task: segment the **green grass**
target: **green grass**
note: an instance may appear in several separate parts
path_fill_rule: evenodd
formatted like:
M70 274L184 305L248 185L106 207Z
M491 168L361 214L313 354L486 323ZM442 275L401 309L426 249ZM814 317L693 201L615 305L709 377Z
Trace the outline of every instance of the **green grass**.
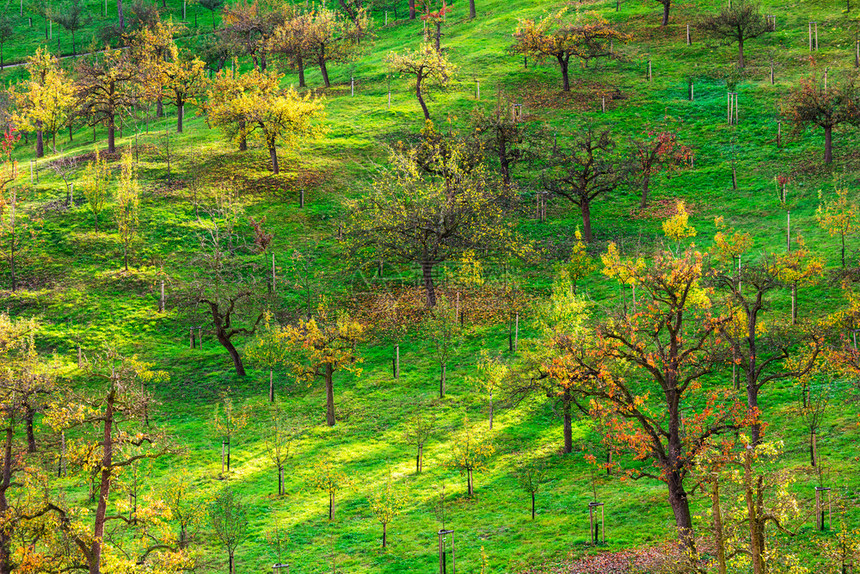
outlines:
M494 440L498 450L487 471L477 475L477 498L465 498L465 480L445 466L453 434L466 414L474 421L485 419L485 403L467 381L479 348L505 349L506 334L500 325L479 325L449 371L449 395L435 400L437 369L418 334L410 333L401 346L403 377L395 382L389 376L391 341L374 341L362 346L362 375L336 374L337 428L325 428L323 389L294 382L278 372L278 396L311 426L288 473L288 497L275 498L276 477L262 443L268 373L253 367L245 381L232 376L227 354L208 335L203 351L187 349L187 326L206 323L203 313L178 301L197 245L197 225L188 186L165 187L164 130L171 130L173 174L183 185L197 179L210 188L233 176L248 216L266 215L282 280L280 294L292 303L301 299L287 261L296 248L318 255L316 284L338 297L365 287L335 241L342 199L360 194L386 156L385 145L414 138L423 122L405 79L392 78L392 106L388 110L385 54L418 45L422 22L392 21L377 28L378 40L353 64L332 67L333 88L325 91L329 133L284 159L285 175L270 177L264 149L236 153L201 117L187 118L185 135L174 134L173 110L142 135L141 168L145 186L140 240L131 274L120 273L121 250L113 228L96 234L86 208L43 212L40 207L65 195L62 182L39 161L39 181L23 198L31 232L19 265L26 289L3 293L3 305L12 315L39 317L42 347L70 360L78 343L89 352L109 344L140 355L171 374L170 381L154 389L162 405L158 419L187 449L187 456L156 461L148 486L157 490L169 474L184 473L207 495L221 488L219 448L209 421L218 392L229 387L252 412L251 426L238 437L229 484L252 506L252 535L238 552L239 572L264 571L276 560L264 534L276 521L290 530L286 559L298 573L330 571L333 552L341 572L380 573L431 571L436 561L433 501L442 483L452 499L449 525L457 531L458 568L479 573L482 546L494 572L517 572L532 565L584 554L592 488L606 505L609 549L654 545L671 538L673 522L662 483L629 483L594 472L581 455L596 450L597 433L587 419L575 423L575 455L560 457L561 424L551 402L541 398L497 412ZM433 96L428 104L437 124L464 127L475 105L495 106L497 89L510 101L524 104L531 120L546 123L562 142L575 126L610 126L620 145L668 115L676 120L683 141L695 149L695 167L653 182L654 199L683 198L690 204L697 245L708 247L717 215L754 236L755 253L784 248L785 215L776 202L773 177L791 173L792 225L833 268L838 265L837 241L816 227L817 191L831 192L835 175L856 190L860 143L856 129L837 131L834 168L822 167L823 133L811 130L789 137L781 149L774 146L779 102L790 87L812 70L806 45L806 21L818 19L821 50L815 54L815 69L829 66L832 82L850 73L855 21L831 3L766 3L766 11L777 15L778 32L748 45L748 73L739 85L740 125L725 124L726 77L736 48L711 45L694 33L694 45L684 46L684 27L704 6L687 3L674 7L670 27L660 30L657 2L588 5L632 32L635 40L621 50L627 57L575 72L575 97L559 94L560 74L550 63L527 67L506 51L518 17L540 15L545 2L478 1L479 19L464 20L464 3L458 4L442 41L461 70L450 88ZM594 206L595 255L612 239L627 252L650 248L662 240L659 218L634 218L637 190L620 190ZM547 250L544 261L520 268L526 286L540 296L551 285L553 264L567 255L580 215L568 205L556 202L545 225L523 214L519 230ZM809 502L816 479L806 466L805 435L792 411L798 392L787 382L764 391L763 406L774 435L786 440L785 467L798 471L797 495ZM845 399L832 406L819 444L833 485L842 495L854 491L856 404ZM408 496L407 509L390 525L390 549L379 549L380 529L366 505L369 490L389 473ZM402 439L411 407L424 400L439 419L440 433L428 446L425 473L413 474L414 454ZM527 495L519 491L511 472L515 452L523 449L547 460L550 480L538 496L538 520L529 520ZM353 482L339 497L337 521L326 522L326 496L309 488L309 475L319 459L343 466ZM823 283L800 291L801 316L819 315L840 305L839 289ZM20 61L45 40L36 18L5 50L7 60ZM597 273L585 286L593 299L609 303L619 292ZM85 127L70 144L61 136L61 155L92 151L92 131ZM95 21L78 39L83 47L98 27L115 18L115 3L102 19L101 2L89 2ZM161 264L169 275L167 313L158 315L156 270ZM225 555L207 535L203 552L214 568L224 568ZM812 522L807 520L798 547L814 556ZM601 114L599 94L617 89L624 95ZM771 314L785 317L789 303L787 292L778 294ZM738 161L738 191L731 190L730 163L733 142ZM26 175L32 146L15 151ZM777 85L768 83L770 53L777 59ZM695 102L686 101L688 76L695 77ZM522 172L524 197L530 201L534 183ZM391 272L414 281L414 269L394 267ZM1 72L5 83L22 76L20 68ZM307 190L306 209L298 209L298 189ZM321 86L319 72L310 69L308 85ZM199 31L208 32L209 14L201 11ZM644 77L649 54L654 74L650 84ZM481 103L475 100L475 79L481 80ZM693 507L701 512L707 503L696 495ZM354 98L348 89L351 74L357 79ZM98 129L96 146L104 146L104 133ZM127 126L121 145L132 143ZM172 0L173 17L182 6Z

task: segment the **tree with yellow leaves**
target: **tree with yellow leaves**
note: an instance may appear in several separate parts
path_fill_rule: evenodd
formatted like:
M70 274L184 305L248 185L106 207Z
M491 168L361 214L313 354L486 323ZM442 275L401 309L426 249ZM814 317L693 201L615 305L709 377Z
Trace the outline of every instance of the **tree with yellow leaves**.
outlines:
M742 373L751 423L750 432L752 444L757 445L761 442L763 422L760 415L759 396L764 386L777 381L805 376L814 366L823 344L821 333L814 325L799 329L774 321L765 323L763 317L771 306L770 294L782 286L777 260L779 256L765 255L760 262L749 262L739 270L731 269L727 271L711 270L710 277L715 286L726 294L725 307L728 311L729 320L720 324L719 330L731 351L733 370L738 366ZM750 248L752 242L747 235L739 235L732 229L721 229L715 239L715 259L738 258Z
M321 134L321 129L312 122L324 116L322 100L309 93L302 97L293 89L284 90L280 87L281 75L253 70L238 77L221 73L210 88L208 101L205 108L210 124L225 128L228 134L238 141L241 149L249 135L258 135L263 141L269 153L273 173L280 173L277 151L278 144L285 144L294 148L303 137L311 137Z
M360 373L359 364L362 360L356 352L356 346L364 337L365 327L345 313L333 317L326 308L322 307L318 311L315 318L300 321L297 325L285 326L278 337L291 353L290 365L298 380L311 382L319 378L324 380L326 396L326 419L328 426L335 426L336 422L333 379L334 373L341 370Z
M477 367L477 375L472 378L473 383L479 388L487 393L488 397L488 414L489 430L493 430L494 408L494 394L501 389L509 377L511 372L509 366L501 359L500 355L493 355L486 349L482 349L478 356Z
M578 14L572 22L567 16L567 7L556 12L550 13L540 20L520 19L514 35L516 42L511 48L513 52L539 59L555 58L559 65L563 82L563 91L570 91L569 67L571 58L580 59L587 68L589 60L611 56L610 42L614 41L623 42L629 40L630 36L613 28L606 19L594 12Z
M486 470L489 460L495 452L495 447L485 434L475 429L466 416L463 421L463 427L455 439L451 449L451 457L448 465L459 471L467 477L467 493L469 498L474 497L474 473Z
M393 485L390 470L387 479L384 485L378 488L369 496L368 500L371 512L383 528L382 537L382 547L387 548L387 527L401 512L405 503L405 498Z
M231 466L231 452L235 436L248 425L248 412L235 406L229 389L220 393L220 400L215 406L212 419L212 423L216 436L220 439L222 444L221 465L221 475L225 475L225 469L229 474Z
M588 253L587 246L584 242L578 226L574 233L575 241L568 261L560 265L560 270L565 273L570 282L573 294L577 294L577 288L582 279L588 276L598 268L597 264L592 256Z
M97 476L97 502L90 527L85 524L90 515L79 513L75 508L67 507L63 500L49 501L46 506L58 519L60 531L74 551L73 562L93 574L101 574L105 550L111 551L109 537L105 537L107 525L120 517L107 514L111 489L120 471L138 460L157 458L171 452L172 448L165 434L149 424L154 401L146 386L167 379L166 373L152 370L151 366L135 357L124 356L114 351L109 351L104 354L86 361L83 367L85 375L96 384L85 387L87 391L73 394L66 399L53 401L47 413L47 421L55 431L68 431L74 429L74 439L67 441L70 465L80 467L86 472L94 471Z
M137 175L137 170L130 151L126 151L122 156L121 170L117 189L114 216L123 250L123 263L125 271L129 270L128 262L130 250L137 235L139 225L140 199L140 185Z
M663 231L667 238L674 240L677 248L680 248L680 242L684 239L695 237L697 233L696 229L689 224L689 215L686 209L686 204L682 201L676 201L676 214L665 220L662 224Z
M99 231L99 215L103 211L109 197L109 186L111 178L111 170L107 163L106 159L102 158L98 150L96 150L94 160L88 163L84 171L83 176L82 190L87 202L87 207L94 217L95 227L96 231Z
M328 495L329 510L328 511L328 521L334 520L335 514L335 499L337 492L345 488L349 485L349 477L338 468L327 461L320 461L314 466L311 478L311 483L313 487L324 492Z
M401 55L394 53L389 54L386 59L389 70L393 73L414 78L414 86L415 94L423 112L425 121L430 121L430 114L424 98L431 86L444 87L457 71L457 67L447 59L445 55L428 42L424 42L417 50L407 52Z
M183 133L183 125L186 104L197 104L197 97L205 91L205 63L196 56L192 57L185 53L180 53L174 43L169 50L169 59L164 65L164 91L177 110L177 133Z
M50 134L53 153L56 153L56 135L59 130L66 126L74 113L76 103L74 82L60 66L58 60L43 48L38 48L33 56L29 57L25 66L29 79L16 85L11 93L17 110L13 117L13 122L19 130L36 131L36 157L42 157L44 153L43 134Z
M856 231L860 220L860 213L858 213L858 204L853 195L846 186L841 186L836 192L836 197L829 200L824 200L819 190L820 204L816 211L816 219L820 227L826 230L831 237L839 235L841 242L841 261L843 270L846 266L846 236L850 235Z

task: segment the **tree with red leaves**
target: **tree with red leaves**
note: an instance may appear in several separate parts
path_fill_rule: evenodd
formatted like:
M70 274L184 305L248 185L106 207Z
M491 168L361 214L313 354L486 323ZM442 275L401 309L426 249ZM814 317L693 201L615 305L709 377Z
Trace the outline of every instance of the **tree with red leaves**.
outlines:
M548 365L548 375L558 379L569 375L576 400L596 420L603 421L604 441L611 452L631 454L627 475L633 479L650 478L666 484L679 538L687 554L695 557L693 526L685 481L693 470L696 457L720 436L746 424L747 412L745 406L734 398L731 390L713 384L706 379L722 364L724 351L719 336L719 326L728 319L713 312L709 292L703 285L703 255L690 249L678 254L667 251L656 254L651 261L622 259L613 243L604 256L605 273L625 284L636 283L642 295L636 305L608 315L591 337L571 336L559 329L547 343L555 355ZM654 471L642 465L640 461L652 461Z
M800 85L791 92L782 107L782 116L794 125L796 132L810 124L823 128L825 133L825 153L824 160L826 164L832 163L832 133L834 128L842 124L860 125L860 96L855 85L855 77L850 77L842 85L832 84L827 87L822 86L816 76L800 79Z
M630 142L633 150L633 162L642 180L642 189L640 203L640 208L644 209L647 206L651 177L662 170L668 170L679 169L690 164L693 156L692 148L680 143L677 133L669 131L659 131L651 129L645 132L643 137L631 138Z
M430 32L431 28L434 30L432 35L436 51L441 54L441 38L442 34L441 29L446 17L454 8L448 6L445 0L443 0L440 8L432 12L430 8L431 4L430 0L426 2L426 14L420 17L426 23L425 34L425 41L429 42L430 38Z

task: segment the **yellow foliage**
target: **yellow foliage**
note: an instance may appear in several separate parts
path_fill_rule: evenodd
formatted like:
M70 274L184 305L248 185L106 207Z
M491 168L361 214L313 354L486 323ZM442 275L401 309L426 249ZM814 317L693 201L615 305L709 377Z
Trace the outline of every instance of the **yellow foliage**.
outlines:
M694 237L697 233L694 227L689 225L689 215L683 201L678 201L676 205L676 214L663 222L662 227L665 235L669 238L679 242L683 239Z

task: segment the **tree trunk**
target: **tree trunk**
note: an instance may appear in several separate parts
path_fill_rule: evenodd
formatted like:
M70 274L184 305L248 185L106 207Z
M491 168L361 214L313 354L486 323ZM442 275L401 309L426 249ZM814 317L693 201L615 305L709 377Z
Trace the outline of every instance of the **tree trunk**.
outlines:
M469 0L469 4L470 18L472 19L476 18L476 11L475 0Z
M177 133L183 133L184 108L184 101L180 97L177 101Z
M424 100L421 88L423 78L419 74L416 84L416 96L422 109L426 121L427 120L431 120L430 116L429 111Z
M825 134L825 163L828 164L832 163L832 126L824 126Z
M5 435L3 458L3 468L2 483L0 483L0 515L5 516L9 516L10 510L6 493L12 482L12 453L14 429L11 421L7 421L8 425L6 429ZM12 535L11 528L2 528L0 531L0 574L12 574L14 567L11 549Z
M764 570L764 566L762 563L762 555L761 540L758 534L758 526L759 518L756 505L754 498L752 476L752 462L750 450L745 448L744 459L744 488L748 514L747 519L750 537L750 551L753 567L754 574L763 574Z
M278 496L282 496L284 491L283 484L283 467L279 466L278 471Z
M115 125L114 118L110 117L108 121L108 153L113 154L116 152L115 137L116 128Z
M714 534L715 543L717 555L718 574L726 574L727 571L725 549L725 542L721 512L719 489L719 481L716 477L712 484L712 490L711 494L712 500L712 511Z
M273 371L274 370L270 369L269 393L269 398L270 402L274 402L274 394L273 375Z
M645 170L643 175L642 194L641 192L640 206L641 210L647 208L649 190L650 180L650 170Z
M239 124L240 133L240 137L238 145L239 151L247 151L247 139L246 135L244 131L246 126L244 121L240 121Z
M590 201L586 199L583 199L580 206L581 210L583 226L583 240L587 243L592 241L592 234L590 212Z
M89 574L100 574L102 547L104 538L105 520L111 481L113 438L112 433L114 421L114 406L116 391L112 390L108 397L103 424L102 458L101 463L99 496L95 514L94 527L89 566Z
M563 80L563 91L568 92L570 91L569 70L569 61L562 56L557 56L561 71Z
M234 558L234 554L231 550L229 553L228 562L228 568L229 574L234 574L235 570Z
M32 408L28 407L25 414L27 443L28 445L27 453L35 453L37 449L34 431L34 411Z
M226 335L221 327L217 327L216 330L216 337L219 342L228 352L233 362L237 376L242 377L246 377L246 372L240 355L238 351Z
M440 393L440 399L444 398L446 382L446 377L447 365L445 362L441 362L440 367L440 385L439 389Z
M306 87L305 72L304 66L303 59L301 54L297 54L296 58L296 62L298 73L299 83L299 87Z
M320 57L318 60L319 66L321 72L325 87L328 88L331 86L330 81L327 69L327 64L324 58Z
M810 463L813 468L817 467L816 454L816 433L814 429L810 431L809 441Z
M325 381L326 389L327 411L326 417L327 425L331 427L335 426L336 421L335 418L335 411L333 387L333 367L330 362L325 365Z
M122 0L117 0L118 16L118 18L120 30L124 30L124 23L125 25L124 18Z
M44 157L44 134L41 128L41 120L36 122L37 127L36 134L36 158Z
M330 491L329 496L329 519L330 521L334 519L335 508L334 501L334 493Z
M535 518L535 499L536 497L535 492L531 492L531 517L533 521Z
M159 95L156 102L156 118L162 118L163 116L163 96Z
M493 430L493 420L494 410L493 399L493 395L492 391L490 391L489 400L489 430Z
M738 45L739 49L738 58L738 68L743 69L745 65L744 60L744 53L743 49L744 43L743 38L740 37Z
M511 183L510 164L507 152L507 146L504 138L499 138L499 152L498 152L500 163L500 168L504 184L509 187Z
M567 454L572 454L572 427L571 404L571 396L570 389L566 388L563 397L563 415L564 453Z
M276 147L272 144L269 149L271 164L273 174L279 174L279 167Z
M416 0L409 0L409 19L413 21L416 17Z
M473 481L473 476L472 469L467 469L467 487L468 497L472 497L474 492Z
M422 262L421 264L424 284L426 295L426 307L431 308L435 307L437 301L436 300L435 287L432 275L432 272L434 264L433 262Z
M693 535L693 527L688 498L680 474L676 471L670 471L666 481L669 491L669 500L674 514L679 542L683 547L691 556L695 556L695 543Z
M416 466L417 473L421 473L423 469L423 445L419 445L418 448Z
M663 0L662 5L663 3L663 14L662 18L661 27L664 27L668 25L670 9L671 4L670 0Z
M387 541L387 524L383 522L382 547L384 548L386 547Z

